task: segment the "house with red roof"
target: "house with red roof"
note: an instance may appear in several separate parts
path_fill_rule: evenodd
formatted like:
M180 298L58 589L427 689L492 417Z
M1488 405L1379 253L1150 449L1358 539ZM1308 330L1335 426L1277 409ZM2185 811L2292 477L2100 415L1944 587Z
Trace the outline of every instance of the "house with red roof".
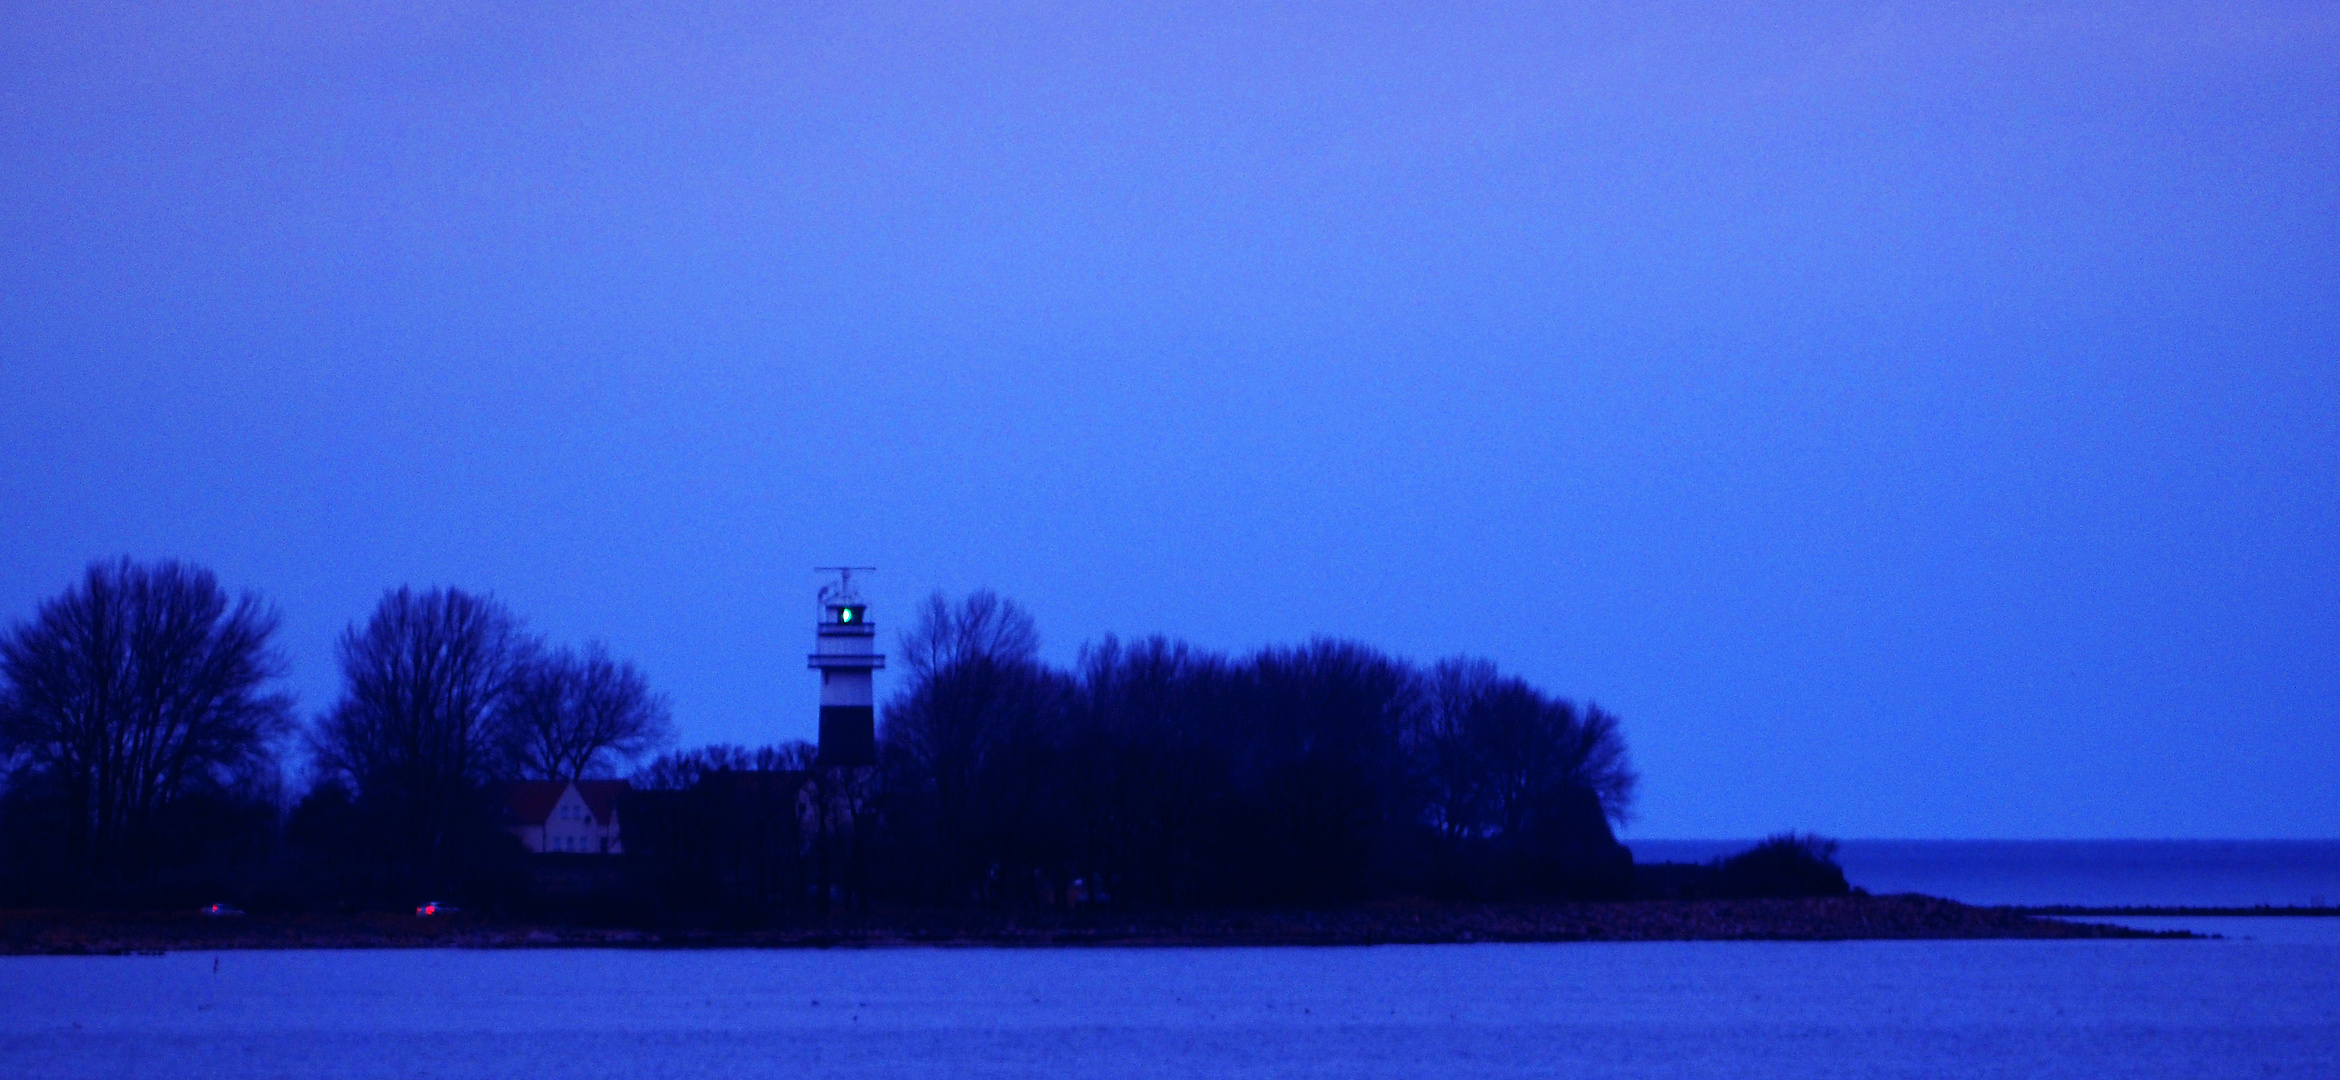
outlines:
M623 780L579 780L575 781L517 781L507 784L503 823L532 853L610 855L623 854L618 808L619 797L631 787Z

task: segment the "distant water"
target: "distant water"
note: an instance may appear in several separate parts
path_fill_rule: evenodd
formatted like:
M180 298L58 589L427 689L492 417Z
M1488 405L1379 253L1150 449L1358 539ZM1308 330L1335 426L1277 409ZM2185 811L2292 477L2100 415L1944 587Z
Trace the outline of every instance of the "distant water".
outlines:
M1851 883L1878 894L1914 892L1978 904L2195 906L2312 905L2340 904L2340 841L2138 841L1975 841L1843 840L1839 858ZM1638 862L1703 861L1745 849L1755 841L1628 840Z
M892 949L888 950L199 952L152 958L0 958L0 1074L15 1080L105 1077L501 1078L826 1077L1604 1077L1679 1080L1741 1077L2316 1078L2340 1077L2340 943L2150 940L1482 945L1253 949Z

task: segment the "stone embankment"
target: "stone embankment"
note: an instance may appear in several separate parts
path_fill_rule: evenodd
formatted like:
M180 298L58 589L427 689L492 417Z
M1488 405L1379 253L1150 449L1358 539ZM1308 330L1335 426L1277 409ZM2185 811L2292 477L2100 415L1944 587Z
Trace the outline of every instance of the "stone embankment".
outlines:
M1825 899L1704 901L1661 900L1557 904L1386 902L1318 909L1202 910L1146 913L885 911L751 930L631 929L516 921L461 914L433 918L394 913L270 915L210 919L194 913L121 914L55 911L0 911L0 954L129 954L218 949L611 947L615 948L977 946L1202 946L1345 945L1509 942L2186 937L2182 932L2151 933L2114 926L2069 922L1919 896L1854 897Z

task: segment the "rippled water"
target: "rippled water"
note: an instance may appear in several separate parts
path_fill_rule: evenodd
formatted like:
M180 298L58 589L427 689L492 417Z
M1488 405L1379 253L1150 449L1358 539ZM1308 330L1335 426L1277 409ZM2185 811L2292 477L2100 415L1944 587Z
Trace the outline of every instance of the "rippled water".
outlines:
M330 1077L1071 1076L2157 1077L2340 1076L2340 942L2216 941L1705 943L1406 946L1361 948L774 951L452 951L184 953L155 958L6 958L0 967L0 1072L12 1077Z

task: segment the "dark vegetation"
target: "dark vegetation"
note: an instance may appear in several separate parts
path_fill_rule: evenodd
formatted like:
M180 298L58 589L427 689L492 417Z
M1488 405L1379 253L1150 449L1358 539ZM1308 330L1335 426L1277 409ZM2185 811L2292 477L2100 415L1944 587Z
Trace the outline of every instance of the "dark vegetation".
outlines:
M1041 664L1031 620L1011 603L981 592L956 605L930 600L902 645L909 686L886 707L872 811L883 838L871 848L870 887L881 895L941 906L1061 905L1071 896L1135 907L1243 904L1321 904L1395 895L1489 899L1623 896L1631 890L1631 860L1609 828L1628 809L1634 782L1614 717L1551 697L1483 662L1447 661L1425 671L1362 644L1328 639L1231 658L1157 637L1128 644L1110 637L1083 650L1072 672Z
M126 562L92 565L79 582L0 640L0 760L8 764L7 787L0 794L0 840L11 891L72 900L116 899L136 902L202 887L271 862L278 789L273 749L293 728L290 699L270 689L284 665L271 643L279 616L251 594L232 601L209 572L172 562L146 566Z
M1687 899L1820 898L1855 895L1835 858L1837 842L1816 836L1791 833L1772 835L1746 851L1703 864L1660 864L1637 867L1637 881L1643 895Z
M182 909L221 899L261 915L402 910L421 899L452 899L480 915L579 925L705 927L731 933L888 911L1074 920L1184 911L1333 911L1380 903L1550 903L1630 898L1842 897L1848 892L1826 841L1786 835L1718 864L1639 875L1611 828L1629 812L1635 782L1616 719L1464 658L1422 668L1359 643L1324 639L1232 657L1160 638L1092 643L1069 671L1042 663L1031 617L992 593L926 603L895 653L905 686L884 708L875 769L822 767L809 744L657 752L673 739L667 707L640 672L599 647L550 647L494 599L453 589L390 591L339 639L340 696L306 725L280 690L275 612L251 594L231 600L209 572L179 564L102 563L0 639L0 903L99 910ZM622 857L527 855L500 816L499 782L630 774Z
M337 643L344 691L312 725L296 724L290 699L272 686L283 674L275 611L250 593L232 600L210 572L178 562L93 564L79 581L0 639L0 903L122 907L189 906L220 898L271 908L396 906L422 895L524 896L528 873L517 840L499 825L496 781L606 774L671 732L666 706L632 665L610 661L601 649L551 650L496 601L456 590L393 590ZM306 763L307 783L287 785L287 764Z

